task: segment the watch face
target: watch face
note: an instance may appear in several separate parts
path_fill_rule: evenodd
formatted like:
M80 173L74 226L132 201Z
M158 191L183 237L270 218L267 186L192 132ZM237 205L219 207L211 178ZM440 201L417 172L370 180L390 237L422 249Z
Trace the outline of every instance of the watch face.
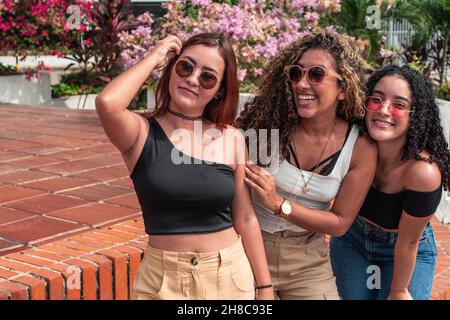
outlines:
M287 201L285 201L282 205L281 207L282 211L283 214L288 215L291 213L292 209L292 208L291 204Z

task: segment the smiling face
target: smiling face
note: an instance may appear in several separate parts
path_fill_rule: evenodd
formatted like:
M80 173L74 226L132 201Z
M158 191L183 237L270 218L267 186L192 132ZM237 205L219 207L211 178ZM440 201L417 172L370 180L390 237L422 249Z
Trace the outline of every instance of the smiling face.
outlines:
M336 109L339 101L345 98L343 91L339 86L338 79L330 73L336 72L336 62L332 55L326 49L310 49L303 53L297 64L304 68L309 68L313 66L322 66L327 70L327 74L323 80L319 83L313 84L309 82L305 74L299 82L292 82L292 89L297 110L298 115L303 118L311 118L326 113L331 112L336 113Z
M384 105L377 111L367 111L365 119L366 126L371 137L375 140L380 142L385 141L389 141L397 139L406 139L407 131L409 127L409 112L404 112L399 116L394 117L390 109L395 107L390 104L390 102L397 102L404 105L411 106L412 100L410 88L408 83L405 79L398 75L389 75L380 79L376 85L371 95L380 98L384 101Z
M199 44L186 48L177 60L185 60L191 63L194 67L192 73L186 77L180 77L175 70L175 65L172 69L169 86L169 91L171 99L170 106L176 110L190 114L202 114L207 103L212 100L220 88L225 68L225 63L217 47L210 47ZM208 76L202 73L206 71L218 78L214 88L206 89L200 85L200 77Z

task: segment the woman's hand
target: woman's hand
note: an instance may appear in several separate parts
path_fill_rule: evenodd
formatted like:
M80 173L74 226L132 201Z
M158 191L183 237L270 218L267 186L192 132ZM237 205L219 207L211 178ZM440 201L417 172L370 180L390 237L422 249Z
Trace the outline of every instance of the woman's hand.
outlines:
M269 173L264 169L254 164L247 162L245 169L245 173L246 175L245 180L248 185L258 194L260 198L262 203L265 207L273 212L277 212L279 208L283 201L283 197L280 196L276 191L276 185L275 178Z
M391 291L387 299L388 300L413 300L412 296L411 295L407 289L403 290L391 290Z
M152 50L149 54L155 61L155 68L159 69L164 67L168 62L171 59L175 56L180 54L182 46L182 42L177 36L170 35L165 38L158 42L158 43Z

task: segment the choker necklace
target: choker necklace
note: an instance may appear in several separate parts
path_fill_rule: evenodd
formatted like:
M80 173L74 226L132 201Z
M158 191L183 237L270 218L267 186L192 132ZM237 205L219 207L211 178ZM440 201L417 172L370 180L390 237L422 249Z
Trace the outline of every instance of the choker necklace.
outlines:
M182 119L190 121L200 120L203 119L203 115L199 116L190 116L174 111L169 108L168 107L168 112L173 115Z

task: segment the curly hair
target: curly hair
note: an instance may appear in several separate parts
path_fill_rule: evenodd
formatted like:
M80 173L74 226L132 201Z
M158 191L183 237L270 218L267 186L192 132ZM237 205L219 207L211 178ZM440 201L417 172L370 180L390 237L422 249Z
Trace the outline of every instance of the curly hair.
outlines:
M259 84L257 95L249 102L245 104L242 112L235 122L235 126L242 129L279 129L280 158L285 158L289 155L288 147L291 137L299 118L295 105L291 84L284 72L284 68L288 65L297 64L303 53L310 49L323 49L328 51L334 59L336 64L336 70L344 79L339 81L339 85L345 93L345 99L339 102L337 109L337 115L348 121L352 121L364 116L363 102L365 98L364 91L365 74L359 49L350 37L323 31L319 31L295 41L270 61L269 68ZM266 146L268 152L272 153L270 139ZM258 149L260 144L258 140Z
M414 111L410 113L409 124L406 143L403 151L402 160L412 159L417 160L424 160L430 162L435 162L439 167L441 173L444 189L450 190L450 154L448 144L444 136L439 114L439 109L436 103L435 96L432 83L419 73L406 66L389 65L372 73L367 82L367 96L371 95L376 85L383 77L391 75L399 75L408 83L411 91L412 101L411 107ZM424 158L419 153L425 150L430 154L430 158Z

